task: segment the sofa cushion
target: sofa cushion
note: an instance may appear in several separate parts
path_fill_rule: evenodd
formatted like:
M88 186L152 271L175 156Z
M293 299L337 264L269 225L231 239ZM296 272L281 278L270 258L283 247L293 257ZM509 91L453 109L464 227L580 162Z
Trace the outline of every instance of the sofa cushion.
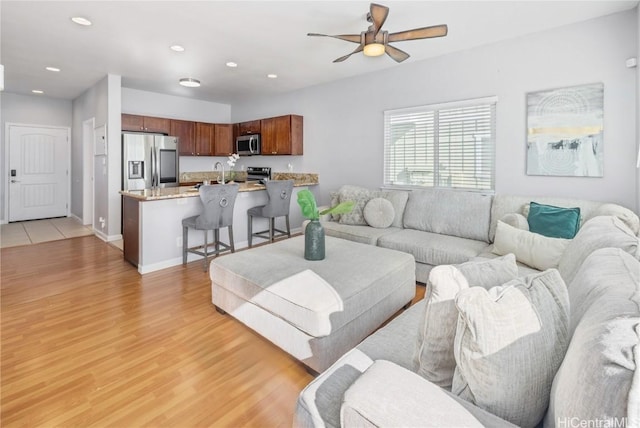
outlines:
M508 213L501 218L500 221L518 229L526 230L529 231L529 224L526 217L521 214L517 213Z
M616 217L610 216L601 216L592 218L585 223L574 239L570 241L558 264L558 269L564 279L568 284L572 282L575 275L586 258L597 249L609 247L620 248L638 258L639 256L639 239L625 225L621 220Z
M413 371L415 370L412 357L417 332L415 328L423 312L424 300L421 300L363 341L355 348L345 354L333 365L317 377L300 393L297 403L293 426L298 427L307 426L322 427L340 427L340 409L344 393L367 368L376 360L385 359Z
M545 425L558 426L573 419L584 426L587 421L615 421L619 424L626 419L629 425L640 423L640 262L619 248L607 248L595 251L587 257L569 287L571 307L571 330L573 334L563 362L554 380ZM613 423L602 426L617 426Z
M382 235L378 239L378 246L397 250L413 254L417 262L433 265L452 264L464 263L479 254L487 245L486 242L452 236L409 229L404 229L395 232Z
M331 236L371 245L376 245L380 237L403 230L393 227L382 229L374 228L369 226L357 225L351 225L343 224L336 222L330 221L328 222L321 222L324 228L326 236Z
M367 225L363 214L363 210L367 202L372 198L380 196L381 192L357 186L349 185L344 185L338 190L340 203L348 201L354 202L354 207L349 213L341 214L340 217L339 222L343 224L358 225Z
M392 427L396 426L445 427L482 427L486 426L499 427L513 427L513 425L461 400L415 374L389 361L380 360L374 362L353 384L344 395L344 401L341 408L341 427Z
M331 192L330 193L330 203L329 207L333 207L338 205L340 203L339 192L337 191L333 191ZM338 222L340 218L340 214L335 214L331 213L333 214L329 214L330 220L331 220Z
M568 208L559 207L531 202L527 219L530 231L536 233L549 237L556 238L572 239L576 234L580 225L580 207Z
M492 252L496 254L501 255L511 253L515 254L517 260L529 266L540 270L544 270L557 267L558 263L570 240L564 239L547 237L540 234L518 229L500 221L499 220Z
M594 212L592 217L603 216L614 216L621 220L635 235L638 235L640 231L640 220L634 212L626 208L616 204L607 203L598 207Z
M526 218L528 213L523 212L523 208L529 204L531 200L535 199L539 203L563 207L579 207L581 211L581 216L584 221L588 220L602 203L600 202L576 199L552 197L540 197L508 195L499 193L494 196L491 208L491 224L489 230L489 239L493 241L498 220L508 213L516 213L523 214Z
M433 189L411 191L405 211L404 220L404 227L421 231L436 233L489 242L488 234L492 196L478 193Z
M409 191L393 190L386 190L382 192L382 197L383 197L391 202L393 206L395 214L394 219L391 226L401 228L403 227L403 218L405 209L408 199L409 195Z
M453 350L458 314L454 300L459 291L474 286L478 286L488 289L505 283L517 277L518 271L514 255L510 254L496 259L468 262L458 265L446 265L436 266L431 270L426 288L424 316L419 324L418 337L416 343L415 359L419 374L431 382L450 391L455 367L455 359Z
M517 279L488 291L480 287L474 287L461 291L456 298L459 316L454 348L456 363L452 392L490 412L519 426L534 427L542 420L548 405L552 381L562 361L569 339L569 302L567 289L557 270L553 269L522 279Z
M377 228L387 228L393 223L395 215L395 211L391 202L387 199L378 197L379 198L374 198L368 201L365 206L363 212L364 219L369 226Z

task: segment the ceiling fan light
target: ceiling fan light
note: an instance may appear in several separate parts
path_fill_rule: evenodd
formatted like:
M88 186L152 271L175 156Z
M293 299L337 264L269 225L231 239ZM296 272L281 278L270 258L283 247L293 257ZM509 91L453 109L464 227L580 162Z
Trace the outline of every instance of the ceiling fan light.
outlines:
M181 78L179 81L180 85L188 87L199 87L200 85L200 81L196 79L192 78Z
M385 52L385 47L383 44L377 43L371 43L366 45L365 44L363 51L364 55L372 57L380 56L384 54Z

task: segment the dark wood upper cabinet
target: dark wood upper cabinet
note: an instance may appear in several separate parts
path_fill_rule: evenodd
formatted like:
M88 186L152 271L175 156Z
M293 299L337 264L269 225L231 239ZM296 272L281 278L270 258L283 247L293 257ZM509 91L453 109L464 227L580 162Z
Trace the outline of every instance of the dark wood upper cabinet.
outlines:
M261 120L255 120L253 121L242 122L238 124L238 135L259 134L261 133Z
M214 155L219 156L227 156L231 155L234 151L233 128L232 124L214 124Z
M121 129L124 131L131 131L142 132L159 133L169 135L170 133L170 120L171 119L136 115L122 114L121 123Z
M144 131L144 117L142 116L126 114L121 114L121 127L122 131L140 131L138 132Z
M145 116L144 121L145 132L160 133L168 135L170 134L170 119L164 118L153 117L149 117Z
M179 154L185 156L192 156L196 154L195 147L195 122L179 120L170 120L170 135L173 136L178 137Z
M261 120L261 142L262 146L261 155L303 155L303 117L298 115L287 115L271 118Z
M214 151L215 138L214 129L214 124L208 123L196 122L195 156L212 156Z

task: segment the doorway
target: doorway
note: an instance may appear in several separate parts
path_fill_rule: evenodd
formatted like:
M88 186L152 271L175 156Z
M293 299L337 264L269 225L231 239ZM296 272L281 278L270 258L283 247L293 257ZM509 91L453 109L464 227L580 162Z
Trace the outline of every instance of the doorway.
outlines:
M68 216L69 211L70 175L70 157L69 128L32 125L18 125L8 124L9 145L9 165L8 222Z

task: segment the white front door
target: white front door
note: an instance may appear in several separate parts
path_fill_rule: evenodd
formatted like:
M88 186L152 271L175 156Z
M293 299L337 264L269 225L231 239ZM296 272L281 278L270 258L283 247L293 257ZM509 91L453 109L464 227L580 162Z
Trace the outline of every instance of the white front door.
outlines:
M9 221L17 221L64 216L68 216L69 182L69 128L37 127L9 125Z

